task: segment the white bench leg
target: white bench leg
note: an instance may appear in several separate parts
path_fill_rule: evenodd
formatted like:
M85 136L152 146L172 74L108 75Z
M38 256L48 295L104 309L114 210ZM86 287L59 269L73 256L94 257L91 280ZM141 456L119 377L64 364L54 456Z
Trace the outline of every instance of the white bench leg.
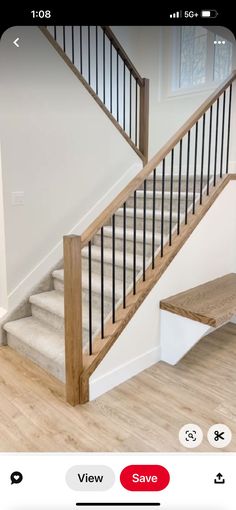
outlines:
M161 360L173 365L177 364L184 355L203 337L215 329L210 326L175 314L164 310L160 310L160 328L161 350Z

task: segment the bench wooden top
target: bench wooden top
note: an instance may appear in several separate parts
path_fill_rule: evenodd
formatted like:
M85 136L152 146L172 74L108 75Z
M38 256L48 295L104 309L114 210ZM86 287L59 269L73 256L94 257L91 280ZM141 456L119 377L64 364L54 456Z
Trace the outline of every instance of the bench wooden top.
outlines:
M226 275L170 297L165 299L160 302L160 308L184 317L209 325L213 327L217 327L229 321L236 313L236 273L231 273Z

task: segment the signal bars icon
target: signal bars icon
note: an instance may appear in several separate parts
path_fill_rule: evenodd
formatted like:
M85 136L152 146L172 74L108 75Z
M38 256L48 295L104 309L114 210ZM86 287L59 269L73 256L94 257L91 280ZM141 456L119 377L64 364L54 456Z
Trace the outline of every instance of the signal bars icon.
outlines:
M181 11L177 11L177 12L172 13L168 16L171 18L180 18L182 17L182 13Z

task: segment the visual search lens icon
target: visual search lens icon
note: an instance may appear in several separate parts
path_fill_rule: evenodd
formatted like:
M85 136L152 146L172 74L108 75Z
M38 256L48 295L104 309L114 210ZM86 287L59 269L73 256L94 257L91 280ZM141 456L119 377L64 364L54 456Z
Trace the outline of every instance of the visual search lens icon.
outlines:
M11 484L20 484L22 482L23 478L23 477L22 473L18 471L14 471L11 475L10 477L11 481Z
M196 437L197 433L196 430L192 430L190 431L188 430L185 432L186 438L187 443L188 441L192 441L195 442L197 438Z
M203 439L203 434L201 429L198 425L194 424L186 424L180 429L179 434L179 440L182 445L187 448L194 448L198 447L201 443Z

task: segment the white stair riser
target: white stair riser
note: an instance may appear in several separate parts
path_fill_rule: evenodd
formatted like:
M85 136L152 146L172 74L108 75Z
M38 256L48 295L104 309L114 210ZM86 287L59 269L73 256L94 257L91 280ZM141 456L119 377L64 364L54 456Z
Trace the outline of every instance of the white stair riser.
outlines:
M186 180L185 176L182 176L181 185L181 191L185 193L186 193ZM192 177L191 176L189 179L188 187L188 191L192 193L194 185L194 181ZM173 179L172 189L174 192L178 192L179 185L177 179ZM146 189L149 190L153 190L153 179L151 178L146 180L147 184ZM160 179L156 179L156 189L157 191L161 191L162 187L162 180ZM171 182L170 179L166 179L165 182L165 191L170 191L171 186ZM198 178L197 177L196 182L195 189L196 193L200 191L200 179ZM206 176L203 180L203 187L205 186L207 181ZM143 189L143 185L142 187L139 189Z
M43 354L39 350L35 350L26 343L25 343L19 338L14 335L7 333L7 342L10 347L26 357L30 359L42 368L53 375L58 379L65 383L65 372L64 363L60 364L56 361L50 359Z
M64 291L64 281L60 280L59 279L54 277L53 280L54 289L63 293ZM108 289L105 285L104 289L104 293L105 299L109 304L111 302L112 296L112 284L110 280L110 284ZM119 284L119 289L118 286L118 282L116 279L115 284L115 298L117 302L120 298L121 298L122 294L119 290L120 286L120 281ZM94 288L93 281L93 275L92 277L92 294L94 294L97 299L100 299L100 286L98 290L98 288ZM87 283L87 288L83 290L83 298L87 300L88 298L88 285Z
M168 234L169 228L169 214L165 214L164 217L164 231L167 235ZM142 231L143 229L143 217L136 217L136 227L137 229ZM146 218L146 230L150 232L152 231L152 228L153 222L152 218ZM127 228L132 228L133 226L133 217L131 216L126 215L126 224ZM155 218L155 229L158 234L160 234L161 230L161 223L160 219ZM123 215L118 215L117 213L116 218L116 223L118 227L122 227L123 225ZM176 221L174 218L172 221L172 226L176 225Z
M50 311L40 307L34 304L31 304L31 309L33 317L34 317L55 329L60 332L64 333L64 318ZM93 333L96 332L100 324L100 313L101 305L99 299L93 299L92 302L93 326ZM88 312L88 306L83 301L83 326L84 332L88 331L89 327ZM112 308L111 302L104 301L104 316L106 317L111 311L111 306Z
M164 198L164 206L166 211L170 211L170 195L166 195ZM172 200L172 211L177 213L178 209L178 198L173 197ZM152 210L153 206L153 198L151 197L146 197L146 208ZM137 197L136 202L136 207L142 209L143 209L144 200L143 197ZM161 211L162 203L161 199L159 198L155 200L155 208L157 211ZM185 212L185 197L183 198L184 197L180 198L180 208L181 212ZM128 208L129 207L133 208L134 206L134 200L133 198L129 198L126 203ZM192 195L189 196L188 205L192 202Z
M134 245L133 240L130 240L126 239L126 251L129 253L133 253L134 249ZM123 239L117 238L116 237L115 246L116 250L121 251L123 250ZM108 237L104 235L104 247L107 248L112 249L112 241L111 237ZM136 252L138 255L142 255L143 251L143 243L139 241L136 241ZM97 234L94 238L94 245L99 246L101 246L101 238L100 234ZM146 250L147 256L151 256L152 250L152 246L150 243L146 243ZM158 242L157 244L156 242L156 249L159 245Z
M60 317L60 316L40 307L34 304L31 304L31 306L32 316L45 323L49 325L56 330L64 333L64 318Z
M63 293L64 293L64 282L56 278L53 278L53 283L54 289Z
M112 263L104 263L104 275L111 279L112 279ZM101 262L98 260L93 260L92 263L92 271L98 274L102 273L101 272ZM115 269L115 274L117 279L122 280L123 278L123 270L122 266L116 264ZM126 270L126 275L127 281L132 281L133 274L133 270L132 269L127 267ZM88 260L84 258L82 260L82 268L87 271L88 265ZM138 275L138 270L137 273Z

